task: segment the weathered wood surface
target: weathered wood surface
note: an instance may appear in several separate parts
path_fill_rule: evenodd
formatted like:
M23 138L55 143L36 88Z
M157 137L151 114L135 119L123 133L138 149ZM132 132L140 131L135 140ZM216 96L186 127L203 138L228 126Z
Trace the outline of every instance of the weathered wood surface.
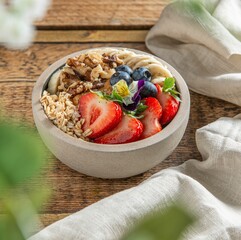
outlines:
M102 42L110 42L114 43L119 42L125 43L130 42L144 42L148 30L68 30L70 31L60 30L51 31L45 30L38 30L37 35L34 41L36 42L45 43L60 43L64 42L79 43Z
M29 49L22 51L11 51L0 47L0 106L4 111L4 115L30 122L30 125L34 126L31 105L31 92L38 76L52 63L66 55L82 49L103 46L125 47L148 51L144 45L144 41L147 31L157 20L163 8L171 0L124 0L120 1L106 0L101 1L91 0L82 1L68 0L53 0L52 6L44 20L35 23L39 30L34 43ZM181 142L171 156L154 168L140 175L125 179L110 180L98 179L81 174L69 168L52 156L48 159L41 175L32 180L30 187L39 188L44 180L52 188L52 197L39 214L41 219L46 226L103 198L128 188L133 187L160 170L169 167L178 165L191 158L201 159L195 144L195 130L223 116L231 117L239 113L241 109L235 105L219 100L207 97L191 92L191 111L190 120L185 134Z
M190 119L187 130L181 142L171 156L154 168L140 175L126 179L109 180L99 179L89 177L72 170L53 157L48 160L41 175L32 180L30 186L36 188L42 185L45 180L52 190L52 197L49 202L45 204L40 216L44 225L48 225L53 222L81 209L95 202L113 194L128 188L133 187L160 170L169 167L178 165L191 158L201 159L199 154L195 145L195 130L223 116L227 116L231 117L239 113L241 109L235 105L219 100L207 97L191 92L191 112ZM28 121L34 126L31 108L31 92L36 79L47 66L65 55L81 49L106 45L128 47L148 51L143 44L109 44L35 44L27 50L14 52L1 48L0 51L0 64L1 68L0 75L0 104L5 110L5 115L18 118L24 121Z
M171 0L124 0L120 1L108 0L87 0L83 1L69 0L53 0L52 5L43 21L36 22L37 29L149 29L157 20L159 18L160 14L164 7Z

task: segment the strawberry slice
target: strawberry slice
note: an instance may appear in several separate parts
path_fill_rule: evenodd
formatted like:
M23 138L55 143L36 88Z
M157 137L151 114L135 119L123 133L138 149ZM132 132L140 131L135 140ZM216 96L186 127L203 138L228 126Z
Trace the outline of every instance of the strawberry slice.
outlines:
M148 108L142 113L144 116L141 120L144 126L144 130L141 136L141 139L143 139L151 136L161 131L162 129L162 127L160 123L159 122L160 119L162 114L162 108L159 102L156 98L150 97L144 99L145 103L144 103Z
M121 120L122 114L122 110L119 104L115 103L116 102L106 100L93 93L89 93L82 95L79 100L79 110L81 117L85 119L85 122L83 126L83 130L91 129L92 133L87 137L93 138L96 138L101 136L108 132L117 126L118 124Z
M143 131L143 126L141 122L137 119L129 116L127 115L123 115L121 122L111 131L104 135L94 140L95 143L108 144L117 144L134 142L134 141L138 140L141 135Z
M163 126L168 124L175 116L178 110L180 102L171 95L170 92L164 92L162 87L160 85L156 84L155 84L157 88L157 98L160 103L162 107L162 116L160 120L160 122Z

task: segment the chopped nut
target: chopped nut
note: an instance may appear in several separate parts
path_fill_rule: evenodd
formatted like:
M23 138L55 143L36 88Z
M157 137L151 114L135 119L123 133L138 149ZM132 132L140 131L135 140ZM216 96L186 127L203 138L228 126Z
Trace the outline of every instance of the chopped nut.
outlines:
M68 58L66 66L62 70L60 74L60 82L58 87L58 91L60 92L64 91L71 94L74 99L75 95L83 93L88 91L91 89L97 89L102 88L106 80L110 79L115 72L114 68L124 61L118 59L117 55L113 53L107 54L103 54L96 52L91 52L87 54L82 54L78 56L73 58Z

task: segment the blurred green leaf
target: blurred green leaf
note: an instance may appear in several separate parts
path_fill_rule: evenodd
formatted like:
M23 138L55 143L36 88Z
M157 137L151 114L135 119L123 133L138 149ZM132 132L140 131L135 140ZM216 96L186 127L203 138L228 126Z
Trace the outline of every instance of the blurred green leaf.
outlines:
M39 189L35 189L30 192L29 192L28 196L32 203L35 208L38 209L42 206L43 202L45 202L51 195L51 190L44 185L40 187L37 188Z
M203 1L199 0L178 0L176 1L175 1L177 9L178 7L178 11L180 10L184 12L182 13L188 12L196 16L196 17L200 17L202 16L204 12L204 8Z
M33 225L37 223L38 219L36 214L36 210L33 204L29 198L27 194L18 192L12 190L6 195L2 199L3 208L4 214L0 221L0 227L3 228L0 232L0 239L19 240L17 239L27 238L29 233L32 231ZM4 228L7 224L8 231ZM12 234L14 234L14 239L12 235Z
M42 165L44 157L44 152L42 146L37 138L34 133L29 131L27 132L23 129L19 127L10 125L5 122L0 122L0 184L0 188L13 187L25 180L33 176L37 173Z
M36 213L37 209L39 209L45 199L46 200L50 193L49 189L43 184L37 189L24 190L23 184L39 174L44 161L47 157L43 145L35 132L27 126L13 124L11 121L6 121L0 120L0 193L1 191L0 200L1 211L0 218L0 240L21 240L26 239L33 230L34 225L39 224L39 220Z
M15 220L13 215L9 213L7 213L3 215L0 215L0 239L17 240L23 240L25 239Z
M186 228L186 227L192 223L194 219L182 208L178 206L174 205L148 216L141 221L130 233L121 240L178 240L183 232Z

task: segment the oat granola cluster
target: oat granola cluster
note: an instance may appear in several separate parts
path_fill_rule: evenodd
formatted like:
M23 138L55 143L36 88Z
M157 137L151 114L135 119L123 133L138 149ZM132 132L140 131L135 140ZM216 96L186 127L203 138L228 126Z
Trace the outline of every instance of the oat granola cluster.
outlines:
M82 126L84 123L84 119L80 117L79 113L77 108L70 99L71 95L65 92L62 92L58 95L51 95L46 91L44 91L42 97L40 101L48 118L60 129L69 135L78 138L78 137L83 139L89 141L88 136L92 132L89 130L84 131L83 133Z

